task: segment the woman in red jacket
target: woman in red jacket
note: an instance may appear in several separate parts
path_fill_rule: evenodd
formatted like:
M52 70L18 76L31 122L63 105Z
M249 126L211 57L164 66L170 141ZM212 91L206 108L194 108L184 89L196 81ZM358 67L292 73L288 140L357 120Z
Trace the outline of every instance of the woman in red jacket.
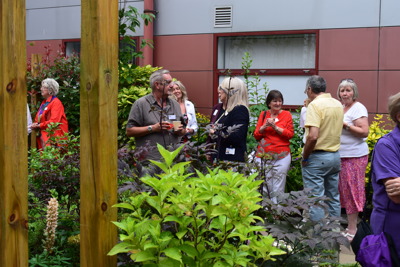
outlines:
M265 166L265 173L266 183L264 183L263 190L266 195L276 202L276 198L271 196L271 192L284 192L286 180L286 176L291 163L290 144L290 140L294 135L294 128L291 113L287 111L282 110L283 96L279 90L271 90L267 96L266 100L266 104L269 110L262 112L259 117L254 134L255 139L259 142L256 155L256 160L261 166Z
M64 107L61 101L56 96L59 91L59 85L53 78L48 78L43 80L41 84L41 94L44 99L41 104L39 109L36 115L34 123L33 123L30 128L39 130L39 134L37 138L38 148L40 149L46 146L50 146L49 138L56 136L64 136L68 131L68 122L64 111ZM46 130L51 123L60 123L56 128L52 136L49 136Z

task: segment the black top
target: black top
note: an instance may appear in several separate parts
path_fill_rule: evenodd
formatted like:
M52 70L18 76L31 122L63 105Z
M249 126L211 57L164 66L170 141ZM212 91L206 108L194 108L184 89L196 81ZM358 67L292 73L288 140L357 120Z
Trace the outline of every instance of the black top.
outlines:
M224 133L218 133L217 145L218 153L218 160L236 161L245 162L246 143L246 139L248 130L249 122L249 111L245 106L241 105L236 107L231 111L227 115L223 114L218 122L218 123L223 125L222 132ZM240 127L226 137L222 136L228 134L227 131L228 127L234 125L241 125Z
M224 112L225 110L223 108L223 104L221 103L216 104L213 108L212 113L210 118L210 122L211 124L215 123L218 119Z

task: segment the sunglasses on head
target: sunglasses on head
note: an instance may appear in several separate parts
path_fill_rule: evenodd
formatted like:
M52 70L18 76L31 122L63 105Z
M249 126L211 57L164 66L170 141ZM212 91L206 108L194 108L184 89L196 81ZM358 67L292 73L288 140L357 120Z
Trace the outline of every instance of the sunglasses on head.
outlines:
M342 79L341 82L344 82L345 81L354 83L353 79L351 78L344 78L346 79Z

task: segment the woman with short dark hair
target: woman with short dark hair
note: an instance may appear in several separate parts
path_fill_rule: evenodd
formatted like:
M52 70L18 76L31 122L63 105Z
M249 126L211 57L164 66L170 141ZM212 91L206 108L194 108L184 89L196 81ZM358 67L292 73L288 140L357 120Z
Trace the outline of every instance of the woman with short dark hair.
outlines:
M267 167L265 171L266 182L263 189L265 194L270 197L272 192L284 192L286 181L286 177L291 163L290 144L290 140L294 135L294 128L291 112L282 110L282 106L284 101L282 93L277 90L271 90L266 97L266 104L268 109L260 114L254 133L254 137L259 143L256 155L256 161L260 164L264 159ZM272 197L272 201L276 201L276 197Z

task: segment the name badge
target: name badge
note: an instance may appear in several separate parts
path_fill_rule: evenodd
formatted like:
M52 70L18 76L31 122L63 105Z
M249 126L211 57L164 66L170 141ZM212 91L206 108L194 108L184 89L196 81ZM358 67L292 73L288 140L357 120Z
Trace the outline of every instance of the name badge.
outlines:
M235 148L226 148L226 155L235 155Z
M176 120L176 115L172 114L173 115L168 115L168 119L171 120Z
M213 114L213 116L216 116L218 114L218 110L215 110Z

